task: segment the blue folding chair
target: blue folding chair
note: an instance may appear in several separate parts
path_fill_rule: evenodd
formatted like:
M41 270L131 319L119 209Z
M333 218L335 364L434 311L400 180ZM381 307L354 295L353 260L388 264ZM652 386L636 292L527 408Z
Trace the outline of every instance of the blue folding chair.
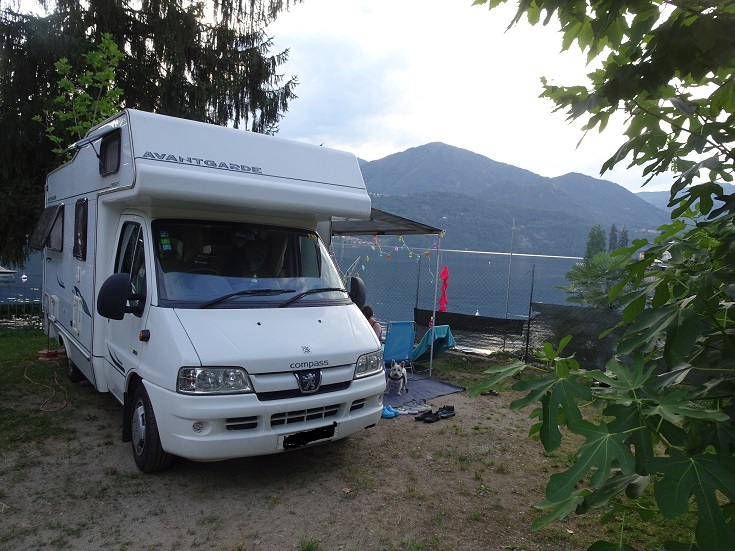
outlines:
M388 323L387 328L384 347L384 359L386 368L389 369L393 359L396 363L405 362L405 366L413 372L413 365L412 356L414 348L416 332L416 326L414 321L396 321Z

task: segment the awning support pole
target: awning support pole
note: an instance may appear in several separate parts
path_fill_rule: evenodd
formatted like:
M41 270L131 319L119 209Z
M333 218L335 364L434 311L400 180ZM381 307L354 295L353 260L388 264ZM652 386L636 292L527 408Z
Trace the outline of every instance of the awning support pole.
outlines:
M436 309L438 288L439 272L439 261L441 246L441 234L439 233L437 243L436 264L435 273L435 289L432 313L432 326L430 329L432 333L431 335L430 354L429 376L431 379L433 367L433 362L434 340L435 332L434 328L436 325Z

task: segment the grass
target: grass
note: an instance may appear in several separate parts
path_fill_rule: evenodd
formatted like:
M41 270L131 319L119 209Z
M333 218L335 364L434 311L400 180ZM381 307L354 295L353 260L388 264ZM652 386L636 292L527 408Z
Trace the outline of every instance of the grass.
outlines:
M66 381L62 378L64 371L57 361L43 361L39 359L39 351L48 348L50 343L45 335L38 331L0 331L0 383L0 395L4 396L0 410L0 447L11 460L6 459L0 468L0 474L12 473L16 477L22 477L24 470L35 463L31 449L43 447L48 441L68 439L74 433L74 429L68 427L68 422L71 414L65 407L68 398Z
M298 548L299 551L323 551L323 550L318 541L314 539L307 538L303 538L299 541Z
M378 521L372 551L446 551L461 530L480 531L491 522L517 523L521 511L510 506L506 482L519 470L517 445L505 439L497 428L527 441L526 433L496 398L479 397L488 402L479 419L463 427L459 421L433 427L433 443L386 440L393 454L402 449L402 477L391 490L412 515L423 509L431 532L396 533L386 521L388 512L375 498L386 483L382 474L392 459L357 437L329 447L315 447L312 452L289 457L303 457L304 465L292 464L285 455L241 464L261 466L263 478L234 480L243 486L242 503L273 517L292 512L291 494L309 494L323 479L332 481L335 490L331 506L340 510L339 522L352 523L355 531L362 530L349 515L351 510L372 507ZM119 448L118 404L110 397L67 381L63 361L41 361L38 351L49 347L48 339L38 331L0 331L0 394L3 398L0 408L0 503L0 548L32 548L79 549L95 530L103 530L112 550L136 547L125 538L125 523L142 520L121 517L110 527L100 512L64 525L41 516L32 523L17 520L24 513L12 491L13 484L25 484L55 468L54 454L75 455L92 464L95 452L106 457ZM251 532L240 545L220 546L217 539L231 520L230 513L216 509L219 490L229 479L219 479L217 468L190 465L154 476L127 470L124 462L119 466L101 465L96 481L80 481L73 472L58 477L29 501L51 501L59 494L80 503L118 504L125 513L136 514L122 504L146 501L179 488L193 492L206 487L207 510L200 513L199 529L188 534L185 526L168 541L167 548L230 549L252 550L260 547L258 532ZM558 542L567 542L570 549L579 544L582 531L589 538L618 541L621 518L600 526L597 514L553 523L543 530L550 546L526 545L528 539L504 541L505 549L557 549ZM635 515L626 516L626 542L640 550L661 548L661 542L673 537L683 541L691 531L692 520L689 516L673 521L643 522ZM483 372L496 359L447 354L434 362L434 377L469 388L484 378ZM538 477L521 490L528 496L541 495L548 476L569 467L576 444L566 444L552 453L542 454L540 442L534 445L543 464L536 469ZM328 551L316 526L309 526L309 537L293 533L289 548L304 551ZM429 467L445 471L453 501L448 501L425 485L424 474ZM83 434L99 434L96 450L85 449L78 438ZM213 485L201 484L190 473L208 473ZM165 518L165 510L157 507L146 513L150 519ZM455 450L443 441L450 437L461 444ZM566 532L572 521L576 535ZM539 513L526 511L526 519ZM268 479L271 463L275 473Z

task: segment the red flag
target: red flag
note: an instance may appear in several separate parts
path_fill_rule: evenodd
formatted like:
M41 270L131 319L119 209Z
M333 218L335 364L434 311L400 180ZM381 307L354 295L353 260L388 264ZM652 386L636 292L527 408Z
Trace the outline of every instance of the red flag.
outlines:
M447 265L443 267L439 276L442 281L442 289L441 296L439 302L439 311L445 312L448 303L448 299L446 293L448 285L448 280L449 274Z

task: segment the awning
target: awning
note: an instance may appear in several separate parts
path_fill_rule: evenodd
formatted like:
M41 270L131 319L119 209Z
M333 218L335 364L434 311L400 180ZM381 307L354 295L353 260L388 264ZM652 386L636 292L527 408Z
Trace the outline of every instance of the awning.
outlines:
M376 209L371 207L370 218L365 220L336 218L332 220L331 233L334 236L379 235L439 235L443 230Z
M437 235L436 273L439 273L439 259L440 255L442 230L438 228L414 221L373 208L371 208L370 218L366 220L333 218L331 222L330 243L332 236L383 235ZM431 339L428 353L429 363L429 378L431 378L433 366L435 339ZM435 278L434 303L436 305L438 278ZM432 327L428 332L433 336L436 328ZM435 306L431 314L436 317Z

